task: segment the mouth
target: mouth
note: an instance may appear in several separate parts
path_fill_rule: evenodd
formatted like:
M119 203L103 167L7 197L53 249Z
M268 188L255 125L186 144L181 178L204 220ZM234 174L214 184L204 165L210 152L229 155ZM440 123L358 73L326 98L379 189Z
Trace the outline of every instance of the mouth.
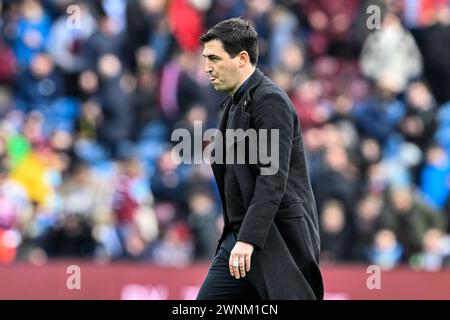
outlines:
M213 82L218 78L216 77L209 77L209 79L212 83Z

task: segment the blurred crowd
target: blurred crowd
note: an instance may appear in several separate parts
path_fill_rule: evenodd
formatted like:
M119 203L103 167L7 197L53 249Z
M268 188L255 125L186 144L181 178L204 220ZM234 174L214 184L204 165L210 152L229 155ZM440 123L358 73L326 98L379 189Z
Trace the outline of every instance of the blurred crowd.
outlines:
M26 261L39 265L55 258L73 257L102 261L130 260L147 261L166 266L183 266L193 262L212 259L223 223L220 199L209 164L194 165L173 163L171 155L171 132L179 127L194 132L194 122L201 121L204 129L217 127L218 105L225 95L214 91L204 71L198 37L207 29L223 19L240 16L253 22L259 35L259 67L289 94L300 118L321 225L322 263L374 263L387 269L406 264L418 269L437 270L450 263L450 2L445 0L125 0L1 0L0 28L0 264Z

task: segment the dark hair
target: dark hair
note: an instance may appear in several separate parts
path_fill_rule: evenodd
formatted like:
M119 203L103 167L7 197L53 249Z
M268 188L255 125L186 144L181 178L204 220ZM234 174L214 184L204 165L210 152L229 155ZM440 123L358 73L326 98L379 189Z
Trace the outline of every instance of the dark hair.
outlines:
M252 65L256 65L258 58L258 50L257 33L253 26L249 22L239 18L234 18L225 20L215 25L199 38L202 45L213 40L220 40L222 43L225 51L233 58L242 51L247 51Z

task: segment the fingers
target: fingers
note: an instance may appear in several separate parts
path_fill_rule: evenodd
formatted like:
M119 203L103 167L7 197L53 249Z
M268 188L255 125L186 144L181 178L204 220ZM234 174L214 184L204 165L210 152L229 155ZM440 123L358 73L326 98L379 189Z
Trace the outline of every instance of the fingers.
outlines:
M240 256L239 261L239 269L240 275L241 277L245 277L246 273L245 272L245 256Z
M231 276L237 278L235 279L239 279L245 277L246 275L250 270L250 263L251 259L250 255L241 255L239 256L235 254L234 255L230 255L229 264L229 269Z
M245 258L246 273L247 272L249 272L251 268L251 256L249 255L248 254Z
M232 254L230 256L229 262L230 274L237 279L241 278L240 277L240 270L239 272L240 266L240 259L238 255Z
M254 247L250 244L238 241L233 249L230 254L229 262L229 266L230 274L237 279L244 278L250 270L251 264L251 256L253 252Z
M234 268L233 264L235 260L235 259L234 255L230 255L229 262L229 268L231 276L233 277L235 276L234 272Z

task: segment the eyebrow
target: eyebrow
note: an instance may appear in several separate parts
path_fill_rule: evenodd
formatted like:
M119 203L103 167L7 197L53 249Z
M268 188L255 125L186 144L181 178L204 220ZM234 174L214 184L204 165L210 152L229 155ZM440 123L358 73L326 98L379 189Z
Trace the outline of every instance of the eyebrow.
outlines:
M214 54L211 54L207 55L203 54L202 56L206 58L212 59L210 58L216 58L221 59L220 57Z

